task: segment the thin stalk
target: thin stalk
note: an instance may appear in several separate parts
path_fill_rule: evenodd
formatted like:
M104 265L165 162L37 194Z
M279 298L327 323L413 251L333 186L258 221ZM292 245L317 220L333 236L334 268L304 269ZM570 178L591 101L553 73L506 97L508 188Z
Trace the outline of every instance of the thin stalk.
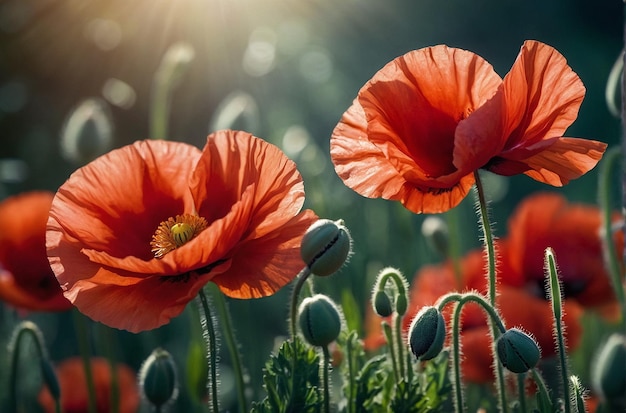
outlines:
M622 272L613 236L611 198L612 188L612 173L618 163L620 152L618 148L613 148L604 155L604 159L600 166L598 189L598 201L602 214L603 228L602 232L603 249L608 270L614 291L621 310L621 330L626 331L626 297L622 281Z
M235 376L239 411L241 413L247 412L247 404L245 394L245 385L241 357L235 337L230 314L223 295L217 286L213 283L209 283L208 287L212 293L213 303L217 310L223 331L225 340L230 353Z
M292 292L291 298L290 311L290 331L292 339L294 342L294 352L295 350L295 338L297 333L296 324L296 317L299 295L302 288L307 279L311 273L310 269L306 265L298 275L296 283Z
M330 409L329 372L330 354L327 346L322 346L323 354L323 399L324 397L323 406L323 413L329 413Z
M355 386L356 386L354 374L353 345L354 342L352 334L355 334L354 330L348 338L346 348L348 368L348 377L349 381L348 388L348 396L347 405L348 413L355 413Z
M484 242L488 265L487 279L489 300L492 306L496 307L496 259L495 246L488 214L487 204L479 172L474 171L478 201L478 209L480 217L480 222L484 237ZM495 366L496 385L498 392L498 402L502 412L508 412L508 406L502 365L498 362L494 362ZM490 334L492 338L492 355L495 361L497 358L496 341L498 337L498 332L491 318L489 324Z
M388 344L388 348L391 358L395 381L398 383L400 378L398 365L399 363L396 353L396 346L394 342L394 335L391 326L385 321L381 322L383 333Z
M404 341L402 335L402 317L398 314L394 314L394 331L396 339L395 343L397 350L397 354L399 369L399 377L406 379L405 371L406 369L405 363L404 348Z
M91 350L89 342L90 333L86 318L77 310L73 309L73 316L80 356L81 358L86 379L88 398L88 413L97 413L97 398L92 370L91 367Z
M209 412L214 413L219 412L218 394L217 387L217 349L216 338L213 321L210 308L205 294L202 288L199 292L199 297L204 316L202 321L203 335L205 339L207 347L207 353L209 373L208 392L209 390L210 397Z
M551 405L551 398L547 387L543 378L536 368L531 369L533 379L537 386L538 393L538 397L541 397L545 401Z
M522 413L526 413L527 409L526 404L525 381L526 377L526 373L521 373L517 374L518 395L519 405L519 411Z
M487 314L494 325L498 328L500 333L505 332L505 327L493 306L482 296L476 293L466 293L462 294L456 293L451 293L443 297L437 305L438 310L442 311L446 305L452 302L457 302L453 315L452 324L452 338L453 342L452 347L453 369L454 377L453 383L455 394L455 412L460 413L464 411L464 405L461 381L460 354L461 353L460 338L460 318L463 306L470 301L479 304ZM497 358L493 361L497 364Z
M546 248L545 255L549 279L550 293L550 297L554 319L554 333L558 351L561 377L563 387L564 413L571 413L571 404L569 379L566 348L564 335L564 331L562 323L562 314L561 291L557 273L557 269L555 257L551 248Z

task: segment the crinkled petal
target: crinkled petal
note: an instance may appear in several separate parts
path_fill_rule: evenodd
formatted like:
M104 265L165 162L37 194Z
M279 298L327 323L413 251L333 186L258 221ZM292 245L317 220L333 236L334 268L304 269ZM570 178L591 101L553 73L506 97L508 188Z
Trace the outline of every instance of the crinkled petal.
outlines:
M300 256L300 246L302 237L308 228L317 220L317 216L310 210L305 210L277 229L260 238L255 238L243 243L236 248L232 257L229 270L210 279L219 286L223 293L229 296L242 299L263 297L273 294L294 279L305 265Z
M63 233L68 242L77 242L84 248L101 251L118 258L133 256L148 261L151 257L150 240L159 223L178 214L193 212L193 205L188 185L189 176L200 154L198 149L190 145L178 142L156 141L140 141L131 145L112 151L76 171L59 189L53 202L48 223L48 231Z
M225 130L213 133L208 138L190 184L199 215L204 217L210 222L225 215L249 188L253 188L252 196L247 200L251 205L253 212L248 221L242 221L239 225L246 225L246 238L260 237L278 228L298 213L304 202L304 184L294 162L288 159L279 148L246 132Z

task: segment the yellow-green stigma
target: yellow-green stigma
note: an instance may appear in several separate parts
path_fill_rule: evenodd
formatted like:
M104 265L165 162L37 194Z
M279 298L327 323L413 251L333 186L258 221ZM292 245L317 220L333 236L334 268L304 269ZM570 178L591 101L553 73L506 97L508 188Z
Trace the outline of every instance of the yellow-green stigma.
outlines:
M166 221L161 222L158 227L153 236L150 244L152 248L151 250L155 258L163 258L166 254L175 249L180 247L191 240L207 227L207 223L205 219L196 215L186 214L178 215L174 218L171 217Z

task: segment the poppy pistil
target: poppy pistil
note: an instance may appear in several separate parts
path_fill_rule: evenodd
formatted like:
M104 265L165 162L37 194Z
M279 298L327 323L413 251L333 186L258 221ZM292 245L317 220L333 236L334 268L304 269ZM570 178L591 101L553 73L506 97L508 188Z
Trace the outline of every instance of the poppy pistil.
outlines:
M207 227L207 221L202 217L189 214L177 215L175 218L171 217L166 221L161 222L158 227L153 236L150 244L152 248L151 250L157 259L163 258L166 254L175 249L180 247L198 235L203 230Z

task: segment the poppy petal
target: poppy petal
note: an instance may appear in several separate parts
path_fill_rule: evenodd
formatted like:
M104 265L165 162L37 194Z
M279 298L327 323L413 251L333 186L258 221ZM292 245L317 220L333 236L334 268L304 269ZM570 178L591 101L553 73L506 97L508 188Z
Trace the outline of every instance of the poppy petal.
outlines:
M302 178L295 165L279 148L246 132L225 130L211 134L208 138L197 166L192 176L190 184L199 214L210 222L225 215L233 204L241 199L244 192L253 187L252 197L246 202L251 202L254 213L247 222L248 229L246 236L252 238L262 236L278 228L298 213L303 206L305 197Z
M266 236L243 242L234 252L228 272L217 275L210 280L218 285L222 292L230 297L246 299L264 297L274 293L293 280L305 265L300 256L300 247L302 236L310 225L318 218L311 210L306 210L301 214L297 215L279 229Z
M53 202L48 223L48 232L63 232L66 241L79 240L82 247L105 252L111 256L120 258L132 256L145 260L152 259L150 240L159 223L171 216L194 210L188 187L188 178L201 152L196 147L179 142L157 141L140 141L113 151L99 158L76 171L59 189Z
M509 73L504 77L503 92L507 111L504 117L508 122L504 131L507 138L503 153L506 158L508 152L513 156L516 149L532 145L544 139L561 136L576 118L585 93L584 85L576 73L567 64L567 60L555 49L538 41L526 41Z
M361 89L358 96L334 130L331 139L331 156L338 174L350 188L364 196L403 201L404 206L415 212L441 212L457 205L467 193L474 180L469 176L475 163L472 159L453 158L455 143L454 132L458 122L482 104L495 93L501 80L486 61L473 53L444 46L437 46L410 52L386 65Z

